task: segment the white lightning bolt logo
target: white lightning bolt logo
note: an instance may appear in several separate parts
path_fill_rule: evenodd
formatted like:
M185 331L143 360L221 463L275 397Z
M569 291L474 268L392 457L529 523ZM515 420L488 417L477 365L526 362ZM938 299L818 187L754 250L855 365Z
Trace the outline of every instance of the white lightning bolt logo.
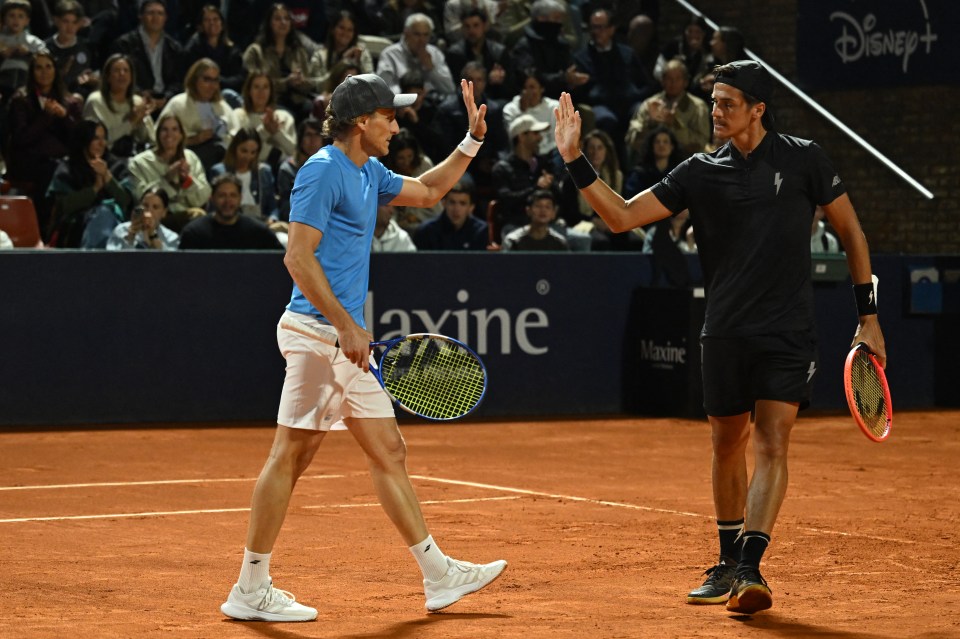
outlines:
M868 298L868 302L871 304L875 303L874 302L874 292L872 291L870 291Z
M776 193L778 196L780 188L782 184L783 180L781 177L780 172L775 173L775 178L774 183L776 187Z
M810 361L810 366L808 370L808 374L807 383L809 383L813 376L816 371L816 366L815 362Z

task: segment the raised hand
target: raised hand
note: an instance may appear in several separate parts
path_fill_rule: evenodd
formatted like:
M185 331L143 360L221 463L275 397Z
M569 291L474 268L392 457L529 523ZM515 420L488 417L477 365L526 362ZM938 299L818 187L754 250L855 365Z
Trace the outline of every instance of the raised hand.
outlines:
M464 103L466 107L468 116L468 126L471 133L476 139L483 139L487 130L487 125L485 121L485 116L487 109L486 104L476 105L474 97L474 89L473 82L462 79L461 86Z
M556 122L555 135L556 144L559 152L564 161L569 163L576 159L580 154L581 121L580 114L575 110L570 93L563 92L560 97L559 105L554 109Z
M267 107L264 112L262 123L266 131L271 135L275 135L279 129L279 121L275 115L275 111L273 107Z

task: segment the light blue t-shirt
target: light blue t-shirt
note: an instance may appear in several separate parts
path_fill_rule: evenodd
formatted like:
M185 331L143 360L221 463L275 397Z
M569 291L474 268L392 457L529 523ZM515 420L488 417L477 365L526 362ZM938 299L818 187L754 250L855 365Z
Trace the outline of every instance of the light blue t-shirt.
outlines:
M379 205L389 203L401 192L403 179L388 169L377 158L370 158L360 169L338 148L329 144L312 156L298 171L290 197L290 222L299 222L313 227L324 233L315 253L337 299L358 325L365 328L363 313L368 288L371 245ZM314 316L325 322L330 323L305 297L295 282L288 310Z

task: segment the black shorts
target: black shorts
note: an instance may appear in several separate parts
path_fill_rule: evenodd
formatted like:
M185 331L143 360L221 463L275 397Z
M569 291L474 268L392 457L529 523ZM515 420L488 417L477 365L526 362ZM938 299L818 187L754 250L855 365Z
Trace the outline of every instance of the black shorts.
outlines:
M715 337L701 337L702 376L704 391L704 407L707 414L718 417L736 415L752 411L757 400L772 400L799 403L801 410L809 405L813 378L817 368L817 348L815 334L806 332L790 332L781 334L731 338Z

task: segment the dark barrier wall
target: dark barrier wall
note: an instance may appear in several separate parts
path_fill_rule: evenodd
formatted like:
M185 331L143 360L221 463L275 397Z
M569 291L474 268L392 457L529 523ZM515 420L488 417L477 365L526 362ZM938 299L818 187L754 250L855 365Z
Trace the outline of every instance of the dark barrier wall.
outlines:
M93 253L87 252L10 252L0 255L0 425L33 424L273 420L284 371L275 340L275 324L290 294L290 280L279 253ZM479 351L489 366L490 388L479 416L634 412L688 414L699 412L697 332L704 308L694 292L650 289L652 269L647 256L614 254L547 255L499 254L381 254L373 257L367 324L380 339L408 332L433 331L461 338ZM883 326L888 338L894 407L928 407L942 402L935 388L934 369L959 354L956 339L937 341L954 323L943 315L913 315L908 311L910 258L875 258ZM843 407L840 373L856 319L848 283L825 281L816 284L821 357L814 408Z

